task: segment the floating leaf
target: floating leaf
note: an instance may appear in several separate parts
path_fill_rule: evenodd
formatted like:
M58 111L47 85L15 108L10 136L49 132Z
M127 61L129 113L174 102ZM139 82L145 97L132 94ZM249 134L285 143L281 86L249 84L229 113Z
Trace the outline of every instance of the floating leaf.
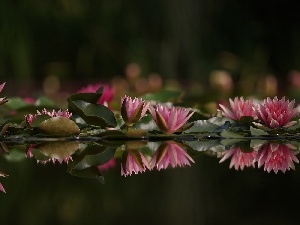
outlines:
M80 129L79 128L74 121L71 120L65 117L59 116L57 117L53 117L46 120L41 123L37 126L37 129L41 132L45 134L54 135L59 135L63 136L72 135L76 135L80 133Z
M110 109L103 105L96 104L92 104L88 102L80 100L73 101L69 100L69 106L84 120L87 124L92 125L99 126L103 128L108 127L115 127L117 124L115 117L113 113Z
M87 102L94 104L97 104L98 100L99 100L103 93L104 87L100 87L95 93L79 93L71 95L68 99L68 102L73 101L81 100Z
M242 135L228 131L229 130L224 130L221 132L221 136L224 138L232 138L236 139L235 138L239 139L240 138L244 138Z
M37 115L33 121L30 125L32 127L37 127L43 122L51 118L52 117L46 114L41 114L43 115Z
M251 126L250 127L250 131L252 136L261 136L270 135L268 133L260 129L255 128Z
M14 97L10 98L8 102L4 105L6 106L10 108L10 109L17 110L23 107L28 106L28 102L27 104L22 98L18 97Z
M132 126L132 128L141 129L146 131L153 130L159 130L158 126L156 124L152 118L153 117L149 114L147 114L136 123Z
M54 101L44 96L42 96L40 97L36 100L34 104L36 106L40 106L41 108L41 106L46 108L47 107L51 107L55 106L54 102L52 102Z
M185 131L189 133L196 132L212 132L216 130L219 126L215 124L208 122L210 121L204 120L197 120L199 121L195 121L193 127L192 127L189 129Z

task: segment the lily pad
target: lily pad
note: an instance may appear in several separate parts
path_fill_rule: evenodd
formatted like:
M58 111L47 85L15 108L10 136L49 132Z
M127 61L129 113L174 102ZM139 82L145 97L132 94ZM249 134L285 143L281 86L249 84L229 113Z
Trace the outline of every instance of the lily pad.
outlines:
M108 127L115 127L117 126L117 122L115 118L114 113L107 107L103 105L96 104L92 104L86 101L80 100L72 101L74 100L69 100L69 106L84 120L87 124L92 125L99 126L103 128Z
M59 135L63 136L72 135L76 135L80 133L80 129L79 128L74 121L71 120L65 117L60 116L56 117L50 118L44 121L37 126L37 129L41 132L45 134L52 135Z

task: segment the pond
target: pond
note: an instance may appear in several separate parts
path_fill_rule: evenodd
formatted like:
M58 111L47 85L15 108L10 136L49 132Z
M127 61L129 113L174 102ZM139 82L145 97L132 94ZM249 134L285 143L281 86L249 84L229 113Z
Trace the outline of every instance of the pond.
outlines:
M1 193L1 218L1 224L142 224L298 224L297 211L298 213L297 201L299 197L300 179L297 155L299 151L299 142L278 140L267 141L259 139L238 141L234 139L180 140L147 141L143 140L123 141L102 140L97 142L89 140L71 141L38 141L35 137L35 141L1 142L0 169L2 176L0 180L6 193Z
M265 224L299 224L297 202L299 198L300 178L297 168L299 161L297 157L300 149L300 118L299 107L294 107L295 100L290 101L283 98L268 98L263 101L253 100L245 100L241 97L229 100L230 105L223 105L213 114L205 113L199 108L185 107L173 99L179 99L180 93L164 91L154 94L147 94L141 98L122 97L117 104L106 105L97 101L104 95L104 86L92 92L72 94L67 100L68 106L62 109L43 97L29 103L20 98L0 98L0 119L0 220L1 224L20 224L24 225L47 224L173 224ZM1 91L5 83L0 85Z

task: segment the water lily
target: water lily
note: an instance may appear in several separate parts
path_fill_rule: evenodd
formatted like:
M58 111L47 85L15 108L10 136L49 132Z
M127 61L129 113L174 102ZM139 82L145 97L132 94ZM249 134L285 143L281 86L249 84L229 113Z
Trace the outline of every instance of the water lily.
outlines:
M237 98L239 97L235 97L233 101L231 98L229 100L231 109L228 108L221 104L219 104L220 108L222 109L222 113L224 116L233 120L239 120L242 118L240 117L246 116L255 117L255 113L253 109L253 101L251 100L244 100L244 98L243 97Z
M182 145L173 141L169 141L162 143L155 152L153 156L150 165L151 163L151 169L155 168L158 170L165 169L169 167L170 166L173 168L178 167L182 167L187 165L190 166L190 162L194 163L194 161L188 154L184 149Z
M30 125L35 120L37 116L42 115L49 115L51 117L60 117L58 116L69 118L72 116L72 112L71 114L68 110L60 110L56 111L56 110L49 111L45 109L44 108L41 112L37 110L37 113L35 114L29 114L25 115L25 118L28 124Z
M125 150L123 154L122 153L121 170L121 175L126 177L126 176L130 175L129 176L133 173L136 174L141 173L146 171L146 169L149 169L149 165L148 162L143 154L137 150Z
M221 163L225 161L227 159L231 157L230 168L234 167L237 170L241 169L242 171L244 168L245 167L251 167L252 165L253 169L255 166L257 151L248 152L244 152L239 148L241 147L236 147L238 148L233 148L229 150L226 150L225 153L219 162Z
M156 107L152 106L148 108L151 114L153 119L162 132L166 134L170 134L174 133L178 131L187 123L188 119L192 116L194 112L192 112L188 109L179 107L173 107L175 106L169 107L164 105L158 104L157 103Z
M282 99L278 100L278 98L270 99L269 97L262 102L264 103L258 103L255 108L256 113L258 117L264 124L270 128L276 128L284 126L287 127L293 125L291 124L294 124L289 121L296 115L297 111L294 107L295 100L291 101L287 100L286 101L284 96Z
M131 126L143 117L147 111L149 104L150 103L146 103L144 100L137 98L132 99L132 98L128 96L124 96L121 100L121 115L124 121L126 126Z
M114 97L115 92L113 88L110 85L101 83L98 83L94 84L90 84L86 86L81 88L81 89L76 92L79 93L94 93L102 86L104 87L102 95L99 99L97 103L103 105L101 104L106 104L112 101Z
M299 161L295 155L294 151L291 150L294 146L286 144L275 143L269 142L261 147L258 151L257 160L258 164L258 168L262 167L264 164L264 170L268 172L272 170L277 174L278 171L282 171L284 173L288 170L290 170L290 168L295 169L294 162L299 163Z

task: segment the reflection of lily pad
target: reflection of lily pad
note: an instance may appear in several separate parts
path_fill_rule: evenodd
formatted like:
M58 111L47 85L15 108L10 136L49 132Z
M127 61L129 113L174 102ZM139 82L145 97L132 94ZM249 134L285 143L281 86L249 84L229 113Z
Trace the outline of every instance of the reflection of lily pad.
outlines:
M99 168L95 166L91 167L84 169L81 170L73 169L70 171L69 171L71 175L72 175L84 178L96 178L99 182L104 183L104 178Z
M39 150L39 152L40 152L46 156L57 159L63 159L73 154L79 147L79 142L50 142L46 143L43 143L36 146L35 145L35 149Z
M80 170L85 169L89 167L102 165L109 161L112 157L113 159L116 149L116 147L109 147L96 144L92 144L87 146L85 150L79 155L76 157L70 166L69 170L74 170L72 169Z

